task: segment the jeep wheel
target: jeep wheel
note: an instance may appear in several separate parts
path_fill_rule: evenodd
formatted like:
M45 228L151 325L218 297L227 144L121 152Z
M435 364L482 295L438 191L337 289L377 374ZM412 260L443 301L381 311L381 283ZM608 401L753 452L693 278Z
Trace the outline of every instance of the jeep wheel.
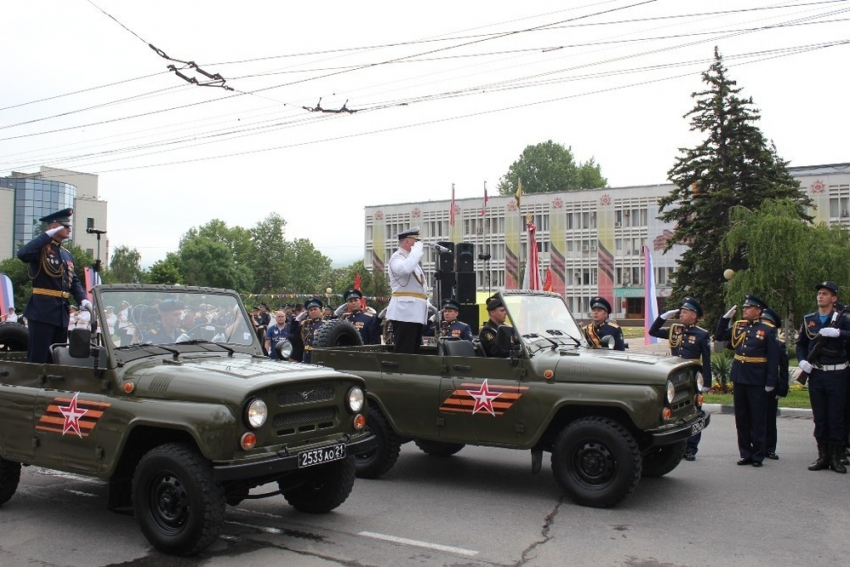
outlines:
M367 422L365 429L376 435L378 446L370 452L355 455L356 473L359 478L377 478L389 471L394 465L399 456L401 441L393 431L383 414L377 408L369 407Z
M215 482L210 464L193 448L184 444L172 443L156 447L143 456L135 470L132 486L132 501L134 514L143 534L153 546L162 552L186 556L196 554L212 544L218 536L222 525L225 506L225 498L222 486Z
M342 504L351 493L355 479L355 467L354 458L350 456L342 460L315 467L304 471L306 482L297 488L283 492L284 497L290 505L302 512L317 514L329 512ZM280 490L284 490L283 481L279 482Z
M599 417L587 417L575 421L562 430L554 443L551 460L554 475L563 490L572 500L581 505L595 507L610 507L621 501L634 490L640 478L642 461L639 449L633 437L623 426L611 419Z
M19 483L20 478L21 464L0 458L0 506L8 501L15 493Z
M660 477L666 475L677 467L681 461L687 444L687 439L678 443L652 448L643 458L642 473L643 477Z
M15 323L0 323L0 351L13 352L25 352L28 350L29 338L27 328L22 325Z
M425 453L432 456L441 457L448 457L455 454L465 447L464 444L440 442L429 440L415 440L416 446Z
M361 346L363 343L360 333L354 325L347 320L339 319L329 320L324 322L317 332L313 347Z

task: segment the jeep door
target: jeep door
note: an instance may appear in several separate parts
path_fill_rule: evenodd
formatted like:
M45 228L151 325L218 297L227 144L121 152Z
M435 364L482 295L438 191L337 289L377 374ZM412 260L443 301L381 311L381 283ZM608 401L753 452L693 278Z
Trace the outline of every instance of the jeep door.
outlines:
M0 445L2 445L2 456L7 459L28 462L32 459L34 453L33 436L33 414L41 384L40 377L43 373L43 365L24 362L0 362Z
M92 473L97 470L97 464L104 458L103 450L98 448L96 425L110 405L103 400L101 379L89 368L53 365L45 365L46 385L39 392L34 415L34 435L36 439L35 462L40 466L64 470Z
M394 426L397 433L403 436L434 438L438 436L438 407L443 358L432 352L424 351L418 355L387 353L376 353L381 370L381 388L370 392L377 397L387 417Z
M510 360L502 358L464 357L444 356L447 373L441 383L440 414L444 423L439 437L460 442L475 439L478 443L513 446L521 439L517 430L521 396L526 388L519 383L524 361L520 360L518 366L512 366Z

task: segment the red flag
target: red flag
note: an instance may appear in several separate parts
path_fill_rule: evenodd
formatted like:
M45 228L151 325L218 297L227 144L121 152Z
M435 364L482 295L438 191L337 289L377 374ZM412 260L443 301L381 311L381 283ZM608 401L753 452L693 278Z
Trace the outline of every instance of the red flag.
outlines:
M531 220L530 213L527 218L528 244L525 272L523 280L522 289L539 291L541 287L539 267L539 255L537 247L536 234L536 227Z
M455 188L453 183L452 185L452 196L450 208L450 225L453 226L455 225Z
M480 212L480 216L485 216L486 214L486 208L489 198L488 200L488 195L486 186L486 182L485 181L484 188L484 199L482 208Z
M553 291L553 279L551 269L547 267L543 289L544 291L551 292Z
M354 289L362 293L361 288L361 277L358 271L355 276L354 283ZM366 307L366 302L365 297L361 297L360 302L362 311L365 311Z

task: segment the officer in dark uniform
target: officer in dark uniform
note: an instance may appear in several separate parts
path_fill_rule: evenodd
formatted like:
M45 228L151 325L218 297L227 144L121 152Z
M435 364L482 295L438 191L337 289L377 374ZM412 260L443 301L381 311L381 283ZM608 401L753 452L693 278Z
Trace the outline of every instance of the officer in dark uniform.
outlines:
M777 429L777 423L778 401L780 397L786 397L789 390L789 360L785 342L779 338L778 331L781 325L781 318L772 308L766 308L762 314L762 321L777 329L777 339L780 346L779 355L778 384L774 396L768 395L766 440L766 458L778 461L779 457L776 452L778 438Z
M507 358L510 354L510 350L500 349L496 343L497 333L499 326L503 325L507 317L507 312L503 302L496 296L488 298L486 305L489 315L489 319L482 327L480 331L479 337L482 348L488 357L496 357Z
M345 302L346 311L340 315L341 319L349 321L358 329L364 344L368 345L375 344L380 344L381 332L376 317L361 310L363 294L359 290L353 289L349 289L343 295Z
M142 342L157 344L165 344L178 342L178 340L188 340L188 337L181 325L184 305L178 301L173 299L167 299L159 303L157 307L159 314L159 321L155 322L149 330L143 334Z
M583 332L593 348L603 348L602 339L607 336L614 336L614 350L625 350L626 346L622 330L616 323L607 320L612 310L610 303L604 298L598 296L591 299L590 304L592 318L592 322L582 328Z
M449 299L443 303L443 316L440 325L440 332L441 336L454 339L467 340L472 341L472 336L471 327L467 324L457 319L460 309L460 303L454 299Z
M66 343L68 339L69 313L69 297L73 297L82 308L92 311L92 306L75 272L75 263L72 254L62 247L62 242L70 236L72 209L67 208L41 218L41 222L47 223L47 229L17 251L17 257L28 265L28 274L32 282L32 293L23 314L28 323L29 343L27 358L29 362L43 363L51 362L50 345L57 343Z
M815 426L814 433L818 449L818 459L807 468L814 471L832 468L835 472L846 473L846 467L840 462L844 456L844 414L847 395L848 366L847 351L847 342L850 337L850 318L840 314L833 323L839 288L834 282L824 281L816 286L818 311L806 315L798 335L796 352L800 368L809 374L808 388ZM807 361L816 344L822 341L822 346L815 360Z
M765 455L768 396L775 396L780 349L775 328L761 321L762 312L768 306L754 295L746 295L743 304L744 319L736 321L729 326L738 306L733 306L718 322L715 338L720 341L730 341L730 346L735 352L731 373L731 380L734 385L733 396L739 453L738 465L762 466Z
M301 321L300 328L300 336L304 350L302 360L305 363L310 363L311 359L311 352L313 348L317 333L324 323L322 312L323 310L323 304L321 300L317 298L313 298L305 302L307 317Z
M650 336L669 340L671 355L692 360L700 360L702 365L701 370L704 382L703 391L709 391L712 375L710 362L711 352L711 337L709 332L695 325L699 318L703 316L703 310L697 300L689 296L684 298L683 302L679 310L668 311L660 315L653 323L649 331ZM701 431L688 439L684 455L685 461L694 461L701 435ZM668 327L662 327L665 321L675 316L680 311L681 323L675 323Z

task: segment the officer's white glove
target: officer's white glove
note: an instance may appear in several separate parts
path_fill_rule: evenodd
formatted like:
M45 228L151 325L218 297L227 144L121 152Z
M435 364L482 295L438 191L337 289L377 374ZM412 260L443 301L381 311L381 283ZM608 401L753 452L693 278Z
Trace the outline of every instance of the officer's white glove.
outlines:
M666 320L671 319L669 318L675 317L679 310L675 308L675 310L668 311L660 315L661 319Z
M93 306L91 302L87 299L83 299L81 303L81 308L87 310L91 313L93 314Z
M735 305L724 314L723 318L728 319L733 317L736 313L737 309L737 305Z
M804 360L800 361L799 360L798 367L804 372L808 374L812 373L813 367L808 361Z
M347 302L342 304L334 310L334 315L339 318L342 314L346 312L348 308L347 306Z
M772 392L775 388L771 386L765 386L765 391L768 393Z
M46 231L46 234L52 238L55 234L64 229L64 226L60 226L53 228Z
M420 255L424 254L423 247L424 246L422 241L418 241L416 242L415 242L411 249L411 251Z
M299 322L300 322L307 318L308 317L308 313L305 309L305 311L303 311L297 316L295 320Z
M818 330L818 335L825 337L834 338L840 336L840 330L836 328L830 327L826 327Z

